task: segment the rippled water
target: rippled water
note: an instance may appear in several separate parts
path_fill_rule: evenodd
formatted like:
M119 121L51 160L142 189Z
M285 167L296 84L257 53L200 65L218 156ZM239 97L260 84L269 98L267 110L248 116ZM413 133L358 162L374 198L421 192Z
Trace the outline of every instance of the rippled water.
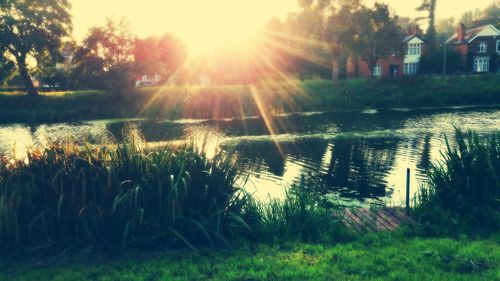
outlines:
M282 197L285 189L300 180L302 174L306 181L313 181L322 188L317 192L334 194L347 203L402 204L405 194L406 169L411 168L411 184L413 193L425 179L425 174L430 164L440 158L440 151L444 146L444 134L453 135L453 126L476 130L485 136L500 129L500 108L477 109L450 109L446 111L415 111L395 110L382 112L368 111L361 113L330 114L314 113L277 116L267 122L260 118L249 118L242 120L187 120L156 122L149 122L138 120L105 120L68 124L44 124L40 125L12 124L0 124L0 153L23 157L27 147L42 147L54 142L74 138L83 139L93 143L107 143L113 138L121 139L124 128L128 127L141 132L149 142L157 142L193 139L198 141L208 138L212 145L218 144L227 149L235 149L241 157L245 169L250 174L245 187L261 199L272 197Z

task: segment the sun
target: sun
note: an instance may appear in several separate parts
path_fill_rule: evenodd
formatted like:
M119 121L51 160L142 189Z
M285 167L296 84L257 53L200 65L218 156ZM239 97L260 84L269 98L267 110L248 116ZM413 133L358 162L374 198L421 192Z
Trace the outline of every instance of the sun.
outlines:
M251 10L256 7L247 5L243 5L238 1L221 0L217 1L204 1L198 9L189 14L189 18L177 31L179 35L185 42L190 54L194 55L211 52L218 49L247 47L254 39L259 29L262 28L262 22L251 16L256 12Z

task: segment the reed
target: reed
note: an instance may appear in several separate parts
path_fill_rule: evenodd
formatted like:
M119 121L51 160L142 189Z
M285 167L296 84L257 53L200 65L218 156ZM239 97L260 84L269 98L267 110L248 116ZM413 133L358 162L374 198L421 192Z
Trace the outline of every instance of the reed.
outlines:
M320 196L308 189L313 183L302 181L292 185L286 193L284 199L270 199L264 202L252 200L247 201L243 214L244 219L253 231L252 233L258 240L263 241L281 242L294 241L331 244L348 241L353 238L353 233L348 230L343 224L341 220L341 208L339 204L327 198Z
M188 143L179 147L157 147L153 149L143 148L135 138L129 137L120 144L99 147L66 145L54 145L44 150L30 151L25 161L13 161L3 157L0 166L0 253L59 247L121 248L134 247L172 247L186 245L193 248L200 244L227 245L229 237L239 230L247 227L239 215L245 196L237 196L240 191L235 182L238 176L235 158L231 154L220 152L209 159L203 150Z
M442 153L442 160L431 167L428 183L421 189L417 202L416 214L425 222L442 225L449 229L464 229L476 232L494 232L500 230L500 148L499 135L495 134L487 139L482 139L477 132L470 131L466 133L456 128L455 136L456 148L452 148L447 137L446 141L446 149Z

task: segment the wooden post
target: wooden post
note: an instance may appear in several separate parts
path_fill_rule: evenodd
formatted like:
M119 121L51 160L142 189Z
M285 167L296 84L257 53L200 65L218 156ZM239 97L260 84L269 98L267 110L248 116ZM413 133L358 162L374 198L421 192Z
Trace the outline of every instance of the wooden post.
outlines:
M406 183L406 210L409 210L410 208L410 168L407 168Z
M300 186L300 191L299 198L300 202L301 214L304 214L305 210L305 201L304 203L305 197L304 199L305 195L305 179L304 174L301 175Z

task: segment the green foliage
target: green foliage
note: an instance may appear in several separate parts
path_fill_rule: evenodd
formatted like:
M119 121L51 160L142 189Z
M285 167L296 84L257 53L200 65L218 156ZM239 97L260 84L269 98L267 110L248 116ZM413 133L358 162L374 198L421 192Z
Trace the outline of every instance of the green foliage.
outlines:
M34 86L27 64L27 60L28 56L32 55L36 58L39 53L48 52L52 57L61 44L61 39L69 34L71 27L71 18L69 12L70 5L68 0L19 1L8 0L0 1L0 50L6 50L15 61L20 75L23 79L29 95L39 95Z
M428 49L430 53L437 51L437 43L436 20L436 15L435 13L437 4L437 0L423 0L421 5L417 7L417 11L424 11L428 13L427 20L428 18L428 28L425 35L426 42Z
M316 195L306 187L313 187L309 184L302 183L299 185L294 185L287 191L284 199L270 199L264 202L250 201L244 209L243 218L253 231L252 233L257 240L262 241L296 241L311 242L315 243L320 242L328 244L349 240L353 236L341 222L341 218L336 215L340 209L336 204Z
M68 247L117 248L124 247L159 247L209 245L228 245L227 240L234 231L246 227L238 214L241 200L237 195L238 190L235 185L237 174L234 158L229 154L219 153L212 160L205 157L204 152L191 145L143 150L135 138L131 137L115 147L102 147L94 148L86 146L81 149L71 146L53 146L43 151L30 152L26 162L3 159L0 165L0 253L34 249Z
M11 78L14 73L15 68L15 64L11 61L7 60L6 61L0 53L0 85L4 85L5 82Z
M446 138L447 149L442 153L443 161L431 167L428 186L421 189L418 201L418 205L415 211L422 221L441 226L450 231L463 230L474 232L497 232L500 228L500 139L498 133L489 138L483 141L478 134L474 132L463 133L457 128L455 135L457 148L452 150Z
M443 73L444 50L440 49L434 52L425 54L421 59L420 66L420 73L427 74L439 74ZM452 48L448 48L446 58L446 73L451 74L460 71L461 63L461 56Z
M79 88L85 88L102 89L115 98L122 98L131 93L133 86L133 64L134 39L126 21L114 22L109 20L104 27L93 27L88 36L84 40L82 45L75 51L74 62L75 66L72 75L73 84Z
M398 24L398 17L393 14L385 4L376 3L373 9L364 8L356 12L353 17L352 26L348 35L355 37L352 40L352 45L345 46L350 49L355 57L359 57L366 61L371 71L373 70L379 60L395 53L402 53L403 46L402 42L403 36Z
M464 23L467 27L474 27L489 24L493 24L496 28L500 28L500 1L496 0L491 3L491 4L487 6L483 9L478 8L464 13L460 19L460 22Z
M338 112L345 110L361 110L367 108L384 108L405 107L409 108L469 105L490 105L500 103L498 92L499 75L483 75L479 76L427 77L421 76L394 80L354 79L346 80L335 84L330 81L318 79L301 81L292 79L287 82L264 82L252 85L208 86L187 86L153 87L136 89L127 99L119 100L101 91L78 91L43 93L34 104L30 98L13 93L0 93L0 122L61 122L111 118L128 118L144 117L153 119L206 118L240 118L244 116L257 116L261 113L255 102L252 87L265 106L264 110L271 114L278 113L314 111Z

